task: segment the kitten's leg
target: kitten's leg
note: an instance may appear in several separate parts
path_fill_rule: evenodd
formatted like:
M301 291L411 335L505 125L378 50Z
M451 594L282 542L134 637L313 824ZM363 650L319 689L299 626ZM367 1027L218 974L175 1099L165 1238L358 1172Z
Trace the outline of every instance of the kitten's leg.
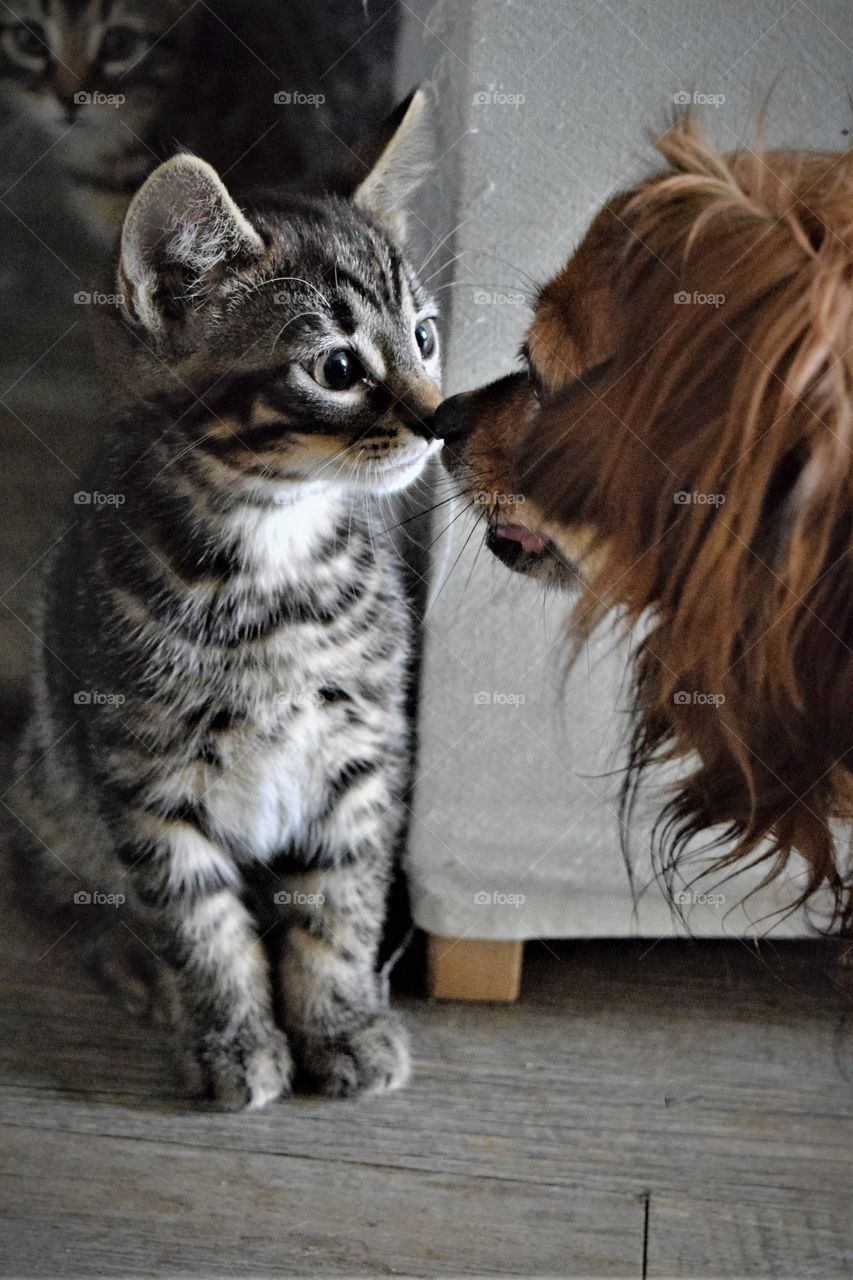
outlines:
M252 917L240 898L240 876L231 859L190 822L162 822L156 836L140 837L139 830L151 825L150 817L137 826L137 835L120 846L119 854L140 905L139 923L145 928L144 942L175 969L184 1035L196 1070L214 1100L229 1109L256 1108L288 1091L292 1067L287 1040L274 1023L268 963Z
M384 916L389 854L374 847L360 852L330 868L301 875L290 871L282 877L277 895L282 916L287 924L281 967L284 1020L301 1066L323 1093L339 1096L396 1089L407 1081L410 1068L407 1036L401 1022L388 1011L387 984L375 969Z

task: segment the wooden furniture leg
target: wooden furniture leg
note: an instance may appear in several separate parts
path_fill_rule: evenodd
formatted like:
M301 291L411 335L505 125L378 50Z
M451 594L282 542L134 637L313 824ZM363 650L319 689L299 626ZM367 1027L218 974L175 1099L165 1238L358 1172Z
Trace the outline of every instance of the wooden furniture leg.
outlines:
M438 999L502 1002L513 1002L518 998L522 968L523 942L444 937L428 934L427 946L428 995Z

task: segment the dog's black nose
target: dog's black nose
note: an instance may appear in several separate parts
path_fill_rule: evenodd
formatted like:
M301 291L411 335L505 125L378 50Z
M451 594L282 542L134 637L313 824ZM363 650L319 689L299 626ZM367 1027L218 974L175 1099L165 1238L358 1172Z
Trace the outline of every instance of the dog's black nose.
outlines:
M458 394L443 401L432 420L432 428L435 436L444 440L446 444L451 444L461 441L469 433L470 425L468 407L466 394Z

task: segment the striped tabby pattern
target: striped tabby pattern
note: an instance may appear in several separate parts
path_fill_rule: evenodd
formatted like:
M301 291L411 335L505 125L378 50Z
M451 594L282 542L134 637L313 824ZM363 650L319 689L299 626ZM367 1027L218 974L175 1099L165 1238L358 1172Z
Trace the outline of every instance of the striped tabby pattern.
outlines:
M440 397L433 306L386 228L394 223L392 194L422 105L418 96L351 201L266 201L244 214L208 165L184 155L159 168L136 196L125 222L119 270L122 312L111 319L112 365L130 405L110 433L49 574L42 628L42 657L13 806L22 820L29 863L56 902L91 896L80 907L104 968L142 1001L141 965L168 988L189 1057L209 1092L225 1107L259 1106L289 1089L294 1061L314 1085L334 1095L398 1086L407 1075L406 1037L390 1013L376 958L408 767L406 695L410 626L397 566L372 502L411 483L437 446L428 423Z

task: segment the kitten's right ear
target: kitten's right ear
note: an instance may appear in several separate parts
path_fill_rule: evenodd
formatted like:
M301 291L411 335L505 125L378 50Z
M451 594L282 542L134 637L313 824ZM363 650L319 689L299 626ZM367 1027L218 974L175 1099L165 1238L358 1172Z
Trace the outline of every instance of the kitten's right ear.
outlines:
M234 202L214 168L196 157L182 153L163 164L150 175L131 202L122 229L119 268L119 289L128 318L157 336L180 324L191 307L200 307L222 281L227 269L237 270L258 260L265 252L264 242Z
M374 217L385 226L391 235L402 241L406 236L406 207L432 161L433 146L427 97L423 89L417 89L405 99L383 123L376 133L351 152L351 159L337 189L352 199L356 206Z

